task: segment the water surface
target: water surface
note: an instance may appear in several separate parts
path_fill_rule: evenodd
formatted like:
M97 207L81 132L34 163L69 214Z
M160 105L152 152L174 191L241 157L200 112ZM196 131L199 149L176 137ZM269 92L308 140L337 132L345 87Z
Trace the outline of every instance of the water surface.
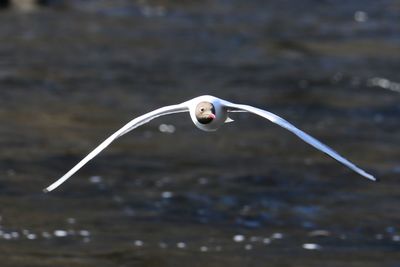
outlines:
M72 1L64 5L27 12L3 9L0 14L0 158L0 257L4 266L314 266L400 266L399 202L397 183L400 171L399 84L399 1L304 1L297 3L290 1L206 1L192 4L179 1L122 1ZM234 114L235 121L214 133L201 132L193 126L187 114L177 114L155 120L117 141L53 194L43 194L41 190L63 174L107 136L134 117L161 106L181 102L202 94L212 94L235 102L249 104L275 112L329 145L382 180L373 184L307 145L288 132L263 120L247 114ZM173 132L165 132L165 123Z

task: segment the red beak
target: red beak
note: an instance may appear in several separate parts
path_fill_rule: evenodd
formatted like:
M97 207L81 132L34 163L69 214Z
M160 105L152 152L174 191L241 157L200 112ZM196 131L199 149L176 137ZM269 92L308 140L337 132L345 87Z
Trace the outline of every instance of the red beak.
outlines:
M215 119L217 117L215 115L211 113L208 117L208 118Z

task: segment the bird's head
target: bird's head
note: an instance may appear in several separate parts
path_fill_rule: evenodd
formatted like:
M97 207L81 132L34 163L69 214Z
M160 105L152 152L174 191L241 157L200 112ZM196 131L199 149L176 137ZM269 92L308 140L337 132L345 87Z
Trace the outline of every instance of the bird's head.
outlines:
M224 105L221 99L208 95L204 95L193 99L187 102L191 118L195 126L201 130L209 132L211 131L215 131L226 121L227 117L227 110Z
M195 115L198 122L202 124L207 124L211 123L214 119L216 119L215 111L215 107L214 106L211 102L210 102L205 101L198 103L195 109Z

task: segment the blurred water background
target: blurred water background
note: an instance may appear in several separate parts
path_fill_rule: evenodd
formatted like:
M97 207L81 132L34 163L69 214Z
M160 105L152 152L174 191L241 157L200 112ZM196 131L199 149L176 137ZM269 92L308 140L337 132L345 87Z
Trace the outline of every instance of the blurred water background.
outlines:
M379 266L400 267L400 214L398 180L400 173L400 0L371 1L289 0L263 1L216 0L210 1L149 0L39 1L46 6L28 6L0 9L0 266L75 266L299 266ZM200 132L185 113L159 118L121 138L55 192L45 195L41 190L64 173L106 137L132 118L159 107L184 101L202 94L210 94L235 102L249 104L275 112L329 145L342 154L381 179L381 183L373 183L349 170L277 126L247 114L234 114L235 121L214 133Z

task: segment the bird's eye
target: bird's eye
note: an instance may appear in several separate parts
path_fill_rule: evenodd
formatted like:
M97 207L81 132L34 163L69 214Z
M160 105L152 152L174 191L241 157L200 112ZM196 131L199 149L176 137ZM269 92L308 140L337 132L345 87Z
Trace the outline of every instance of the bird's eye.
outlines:
M205 109L203 107L199 109L201 110L199 111L204 112Z

